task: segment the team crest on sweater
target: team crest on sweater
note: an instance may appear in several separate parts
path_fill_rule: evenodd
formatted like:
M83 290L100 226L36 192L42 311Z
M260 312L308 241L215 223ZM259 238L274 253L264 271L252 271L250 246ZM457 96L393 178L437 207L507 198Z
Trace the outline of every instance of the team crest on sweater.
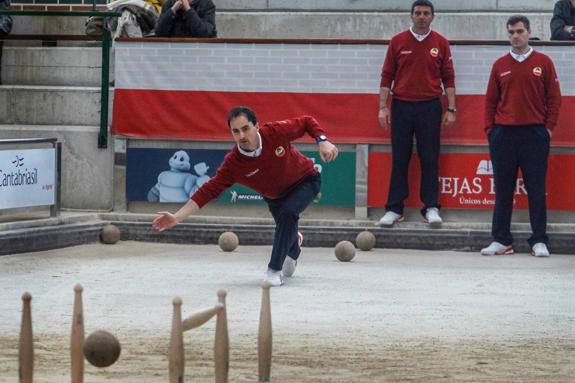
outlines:
M542 71L543 72L541 67L534 67L532 71L534 76L539 77L542 75Z
M430 55L433 57L438 57L439 53L439 49L437 48L432 48L430 51Z
M278 157L283 157L285 154L285 148L284 150L283 146L278 146L275 150L275 155Z

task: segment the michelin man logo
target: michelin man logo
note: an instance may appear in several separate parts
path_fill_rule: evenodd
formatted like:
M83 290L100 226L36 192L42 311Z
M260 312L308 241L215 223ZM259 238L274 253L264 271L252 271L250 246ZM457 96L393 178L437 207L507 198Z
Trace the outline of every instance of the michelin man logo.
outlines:
M181 150L174 153L168 162L170 170L163 171L158 175L157 182L149 191L147 197L148 201L153 202L185 202L205 183L211 178L206 174L209 168L203 161L194 165L194 170L195 174L189 172L191 167L190 158L186 151Z

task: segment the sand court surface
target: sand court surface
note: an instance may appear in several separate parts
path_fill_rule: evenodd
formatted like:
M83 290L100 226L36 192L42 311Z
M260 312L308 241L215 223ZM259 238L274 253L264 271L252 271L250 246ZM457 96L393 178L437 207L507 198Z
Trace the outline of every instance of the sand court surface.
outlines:
M273 333L272 382L575 382L575 256L554 254L546 260L524 254L484 258L477 253L379 249L358 253L351 263L337 262L332 248L304 248L296 273L284 286L271 289ZM0 256L0 382L17 382L18 337L23 292L31 292L35 345L35 382L57 383L70 380L69 349L74 284L82 283L86 336L99 328L112 332L123 345L119 360L113 366L100 370L86 363L86 382L168 382L168 355L173 297L181 296L183 317L217 303L217 289L226 288L230 341L230 382L257 382L257 334L261 294L259 286L271 251L270 246L242 246L228 254L215 245L178 245L126 241L113 245L94 244L41 252ZM213 382L213 341L215 325L214 320L202 327L183 334L186 351L186 382Z

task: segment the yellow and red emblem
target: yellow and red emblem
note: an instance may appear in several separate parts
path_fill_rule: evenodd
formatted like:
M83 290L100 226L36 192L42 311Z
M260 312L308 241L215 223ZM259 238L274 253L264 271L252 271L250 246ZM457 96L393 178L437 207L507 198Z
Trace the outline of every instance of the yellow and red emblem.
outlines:
M543 72L541 67L534 67L533 70L533 75L537 76L535 77L539 77L541 76Z
M433 57L438 57L439 53L439 49L437 48L432 48L430 51L430 55Z
M275 150L275 155L278 157L283 157L285 154L285 148L284 150L283 146L278 146Z

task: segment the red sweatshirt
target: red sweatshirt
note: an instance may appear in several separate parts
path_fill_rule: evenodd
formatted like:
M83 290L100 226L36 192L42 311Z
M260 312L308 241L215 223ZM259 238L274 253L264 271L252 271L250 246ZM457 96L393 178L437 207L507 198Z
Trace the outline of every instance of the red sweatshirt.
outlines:
M493 65L488 85L485 101L485 131L491 129L494 124L510 126L543 125L549 130L553 130L557 122L561 101L561 94L556 72L553 63L549 57L534 50L529 57L521 63L508 54L498 59Z
M382 70L380 87L390 88L393 82L393 97L405 101L424 101L439 98L442 94L441 83L447 88L455 88L455 76L449 43L444 37L433 31L421 42L414 37L409 29L393 37L390 42Z
M225 156L224 161L214 176L190 197L201 207L217 197L226 189L236 183L242 184L271 199L276 199L285 195L306 176L317 173L311 160L303 155L290 143L306 133L315 138L323 134L323 130L314 118L309 116L302 117L264 124L259 131L262 142L262 153L257 157L249 157L240 153L237 146Z

